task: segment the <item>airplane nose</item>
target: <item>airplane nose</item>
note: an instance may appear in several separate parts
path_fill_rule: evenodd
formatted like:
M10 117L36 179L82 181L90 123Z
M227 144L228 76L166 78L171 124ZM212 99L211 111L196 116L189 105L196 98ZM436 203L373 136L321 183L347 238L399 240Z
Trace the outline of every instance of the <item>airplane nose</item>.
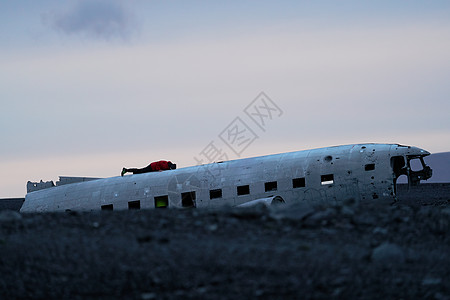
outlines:
M426 156L430 155L431 153L423 149L420 149L420 153Z
M407 155L418 155L423 157L426 156L431 155L429 154L431 153L426 150L416 147L410 147L408 152Z

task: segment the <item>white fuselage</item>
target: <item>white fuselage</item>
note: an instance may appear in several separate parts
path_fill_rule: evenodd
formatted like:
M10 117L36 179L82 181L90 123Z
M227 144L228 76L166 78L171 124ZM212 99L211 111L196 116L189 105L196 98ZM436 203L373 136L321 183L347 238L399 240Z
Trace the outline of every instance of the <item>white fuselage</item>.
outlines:
M58 186L28 193L20 212L116 209L126 209L133 208L148 209L158 207L206 207L235 206L259 199L275 196L281 197L286 203L300 201L322 202L340 201L352 198L356 200L374 200L381 198L395 198L395 184L396 176L392 164L392 157L404 157L405 165L411 156L415 158L430 155L427 151L418 148L393 144L357 144L308 150L228 161L159 172L155 172L121 177L115 177Z

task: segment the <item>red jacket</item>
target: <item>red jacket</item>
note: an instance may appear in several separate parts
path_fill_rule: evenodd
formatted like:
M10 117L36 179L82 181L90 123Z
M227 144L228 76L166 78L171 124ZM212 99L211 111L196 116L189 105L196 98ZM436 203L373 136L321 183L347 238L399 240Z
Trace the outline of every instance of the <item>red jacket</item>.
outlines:
M153 171L167 170L171 169L169 167L169 161L159 160L161 161L152 162L150 165Z

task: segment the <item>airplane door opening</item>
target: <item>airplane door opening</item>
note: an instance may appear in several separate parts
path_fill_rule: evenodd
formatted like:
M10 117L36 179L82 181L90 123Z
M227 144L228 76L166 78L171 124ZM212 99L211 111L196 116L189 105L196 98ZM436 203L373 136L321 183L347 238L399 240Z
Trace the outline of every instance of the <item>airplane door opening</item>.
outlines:
M397 193L397 184L398 178L402 175L407 175L406 167L405 164L405 160L403 156L395 156L391 158L391 165L394 175L393 183L394 185L394 195L398 194Z

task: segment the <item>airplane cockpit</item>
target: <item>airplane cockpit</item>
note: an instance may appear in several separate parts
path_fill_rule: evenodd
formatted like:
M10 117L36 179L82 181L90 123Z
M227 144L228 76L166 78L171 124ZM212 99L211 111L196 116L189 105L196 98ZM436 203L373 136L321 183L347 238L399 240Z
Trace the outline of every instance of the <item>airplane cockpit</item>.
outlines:
M419 185L421 180L426 180L432 177L432 169L425 164L424 157L430 155L429 152L415 147L405 146L397 145L399 146L395 149L397 155L391 157L391 166L393 170L394 176L394 186L396 185L399 177L403 175L406 175L408 182L408 186L415 186ZM404 152L403 155L398 155L402 153L400 152Z

